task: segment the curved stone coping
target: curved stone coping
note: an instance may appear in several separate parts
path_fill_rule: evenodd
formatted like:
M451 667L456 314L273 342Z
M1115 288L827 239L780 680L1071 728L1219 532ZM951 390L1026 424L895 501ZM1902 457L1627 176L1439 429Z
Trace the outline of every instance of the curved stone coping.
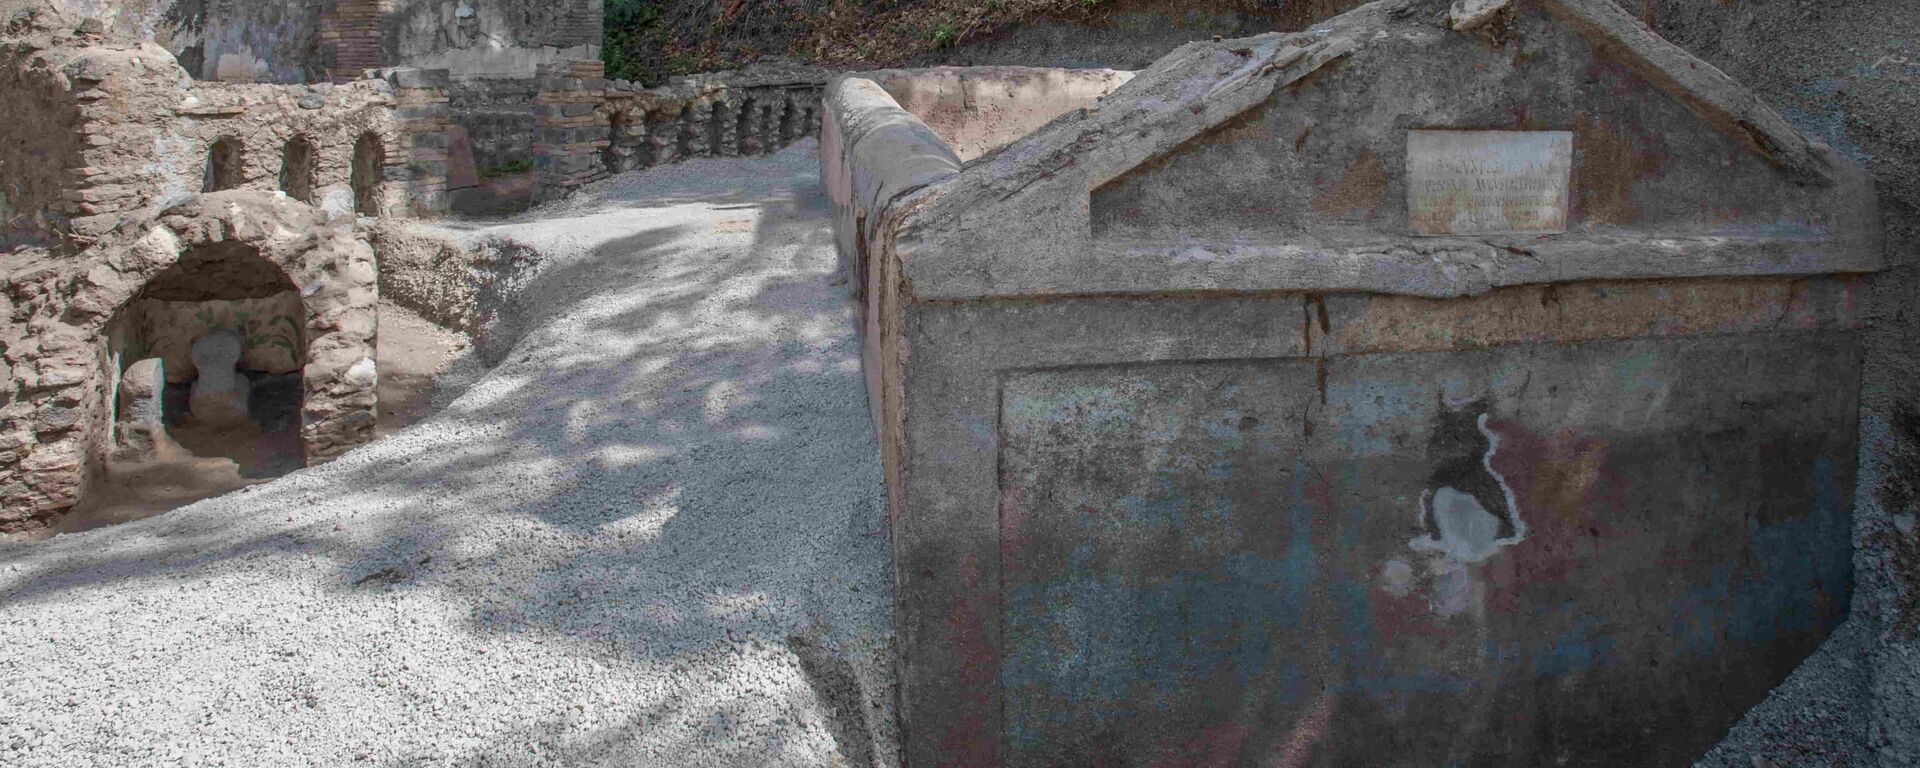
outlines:
M834 210L834 227L844 269L857 259L861 242L871 236L880 217L873 214L904 193L957 176L963 164L953 150L928 125L902 107L879 83L860 77L843 77L828 85L826 92L821 144L822 181Z

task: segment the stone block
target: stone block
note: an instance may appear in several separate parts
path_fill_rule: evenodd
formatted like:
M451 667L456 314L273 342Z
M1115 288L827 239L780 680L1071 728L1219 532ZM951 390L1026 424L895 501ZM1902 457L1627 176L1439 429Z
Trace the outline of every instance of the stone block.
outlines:
M248 422L247 398L250 391L248 380L236 371L243 349L241 337L231 330L216 329L194 341L192 348L192 359L199 374L191 386L189 411L195 423L217 427L237 426Z
M445 69L397 68L387 70L386 79L394 86L400 88L447 88L451 84L450 71Z

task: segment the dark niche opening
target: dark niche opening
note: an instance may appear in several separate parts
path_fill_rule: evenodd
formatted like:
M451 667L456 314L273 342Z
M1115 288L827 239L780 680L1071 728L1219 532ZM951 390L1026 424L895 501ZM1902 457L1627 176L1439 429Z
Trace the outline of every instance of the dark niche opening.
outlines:
M315 152L312 144L305 136L297 136L286 143L283 151L282 166L278 186L290 197L310 204L314 202L313 195Z
M360 136L356 142L352 161L350 185L354 194L356 214L367 216L380 216L380 186L384 178L385 150L377 136L369 132Z
M244 161L242 149L239 140L232 138L221 138L209 148L208 159L203 181L203 192L214 192L239 188L244 180Z
M118 310L106 329L106 358L118 377L108 400L106 471L62 528L72 530L138 519L283 475L305 465L301 428L306 341L304 304L295 282L251 245L229 241L193 246Z

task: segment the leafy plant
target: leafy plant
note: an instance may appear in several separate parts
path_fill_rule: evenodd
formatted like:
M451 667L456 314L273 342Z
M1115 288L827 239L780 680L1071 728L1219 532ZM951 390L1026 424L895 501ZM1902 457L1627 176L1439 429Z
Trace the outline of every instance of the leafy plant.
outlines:
M479 175L484 178L494 178L528 172L533 169L533 162L526 158L516 158L492 165L480 170Z
M232 330L242 337L243 350L267 346L284 348L297 362L300 356L299 341L302 335L302 328L294 318L282 315L258 315L248 311L234 311L230 320L224 320L221 313L211 306L205 306L194 313L195 319L208 329L221 328Z
M959 34L951 22L944 22L933 29L932 39L939 47L947 47L953 45L957 40Z
M638 80L648 79L639 62L630 57L629 52L633 46L642 42L659 20L663 9L662 0L606 0L604 15L602 58L610 77Z

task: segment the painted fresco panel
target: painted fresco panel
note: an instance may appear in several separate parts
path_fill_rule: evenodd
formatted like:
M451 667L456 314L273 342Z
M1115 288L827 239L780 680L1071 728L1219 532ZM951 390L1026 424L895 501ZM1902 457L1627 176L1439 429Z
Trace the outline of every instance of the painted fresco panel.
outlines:
M1008 765L1129 764L1143 754L1175 758L1188 735L1215 724L1258 721L1303 695L1309 678L1294 663L1304 645L1320 640L1296 631L1311 601L1312 553L1302 548L1306 506L1296 503L1305 485L1303 421L1315 401L1316 364L1306 361L1083 368L1012 375L1002 392L1002 559L1007 649L1002 668Z
M1315 360L1097 368L1012 375L1003 386L1001 475L1005 640L1005 754L1008 765L1688 765L1843 620L1851 587L1850 522L1859 353L1847 334L1794 334L1514 346L1469 352L1366 355Z

